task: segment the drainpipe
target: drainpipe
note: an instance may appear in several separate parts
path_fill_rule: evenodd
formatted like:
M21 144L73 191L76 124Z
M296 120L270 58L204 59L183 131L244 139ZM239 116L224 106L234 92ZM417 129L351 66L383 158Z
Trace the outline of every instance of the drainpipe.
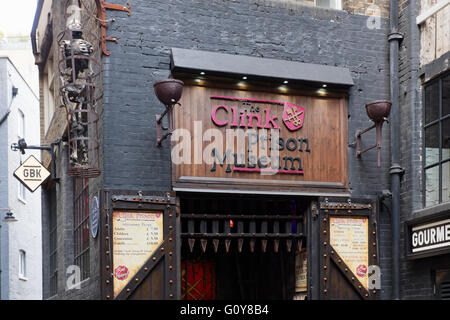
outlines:
M400 300L400 291L399 287L400 281L400 247L399 243L400 229L400 180L403 170L400 165L400 125L399 120L400 116L399 103L399 78L398 74L399 54L399 43L403 37L398 31L398 0L390 0L390 32L388 38L389 43L390 91L390 99L392 103L390 117L390 140L391 166L389 171L391 179L392 207L392 215L391 219L392 233L392 299L396 300Z
M40 15L42 11L44 0L39 0L37 6L34 19L30 36L32 47L32 51L35 56L38 54L38 50L36 40L36 33L40 17Z

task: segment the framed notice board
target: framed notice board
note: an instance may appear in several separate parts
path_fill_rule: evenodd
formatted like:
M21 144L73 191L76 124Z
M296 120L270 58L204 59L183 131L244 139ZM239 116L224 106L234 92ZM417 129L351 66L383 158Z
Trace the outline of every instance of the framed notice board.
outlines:
M114 297L116 297L125 286L157 249L161 244L163 240L163 213L158 211L142 211L120 210L113 210L113 251Z
M102 298L108 300L119 299L162 300L160 299L174 300L180 298L179 282L180 283L178 254L179 236L177 232L179 224L179 207L174 192L151 192L121 191L115 190L113 191L103 191L102 197L101 212L101 284Z
M341 257L344 264L348 266L351 272L356 275L367 291L368 288L368 276L367 272L369 264L368 239L368 217L360 217L330 216L330 244Z
M341 199L325 198L319 203L318 226L320 236L317 243L320 253L317 258L320 270L320 276L318 280L320 285L319 299L343 299L348 300L355 299L359 300L378 299L379 293L379 273L377 239L377 222L376 215L377 211L376 202L370 199L364 200L347 199L343 201Z

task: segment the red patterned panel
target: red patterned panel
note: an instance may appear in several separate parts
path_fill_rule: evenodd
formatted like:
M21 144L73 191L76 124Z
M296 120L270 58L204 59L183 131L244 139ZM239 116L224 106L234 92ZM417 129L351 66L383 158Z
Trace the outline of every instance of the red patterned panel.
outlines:
M181 294L183 300L215 300L216 296L215 291L216 286L215 267L215 263L202 261L198 262L190 261L182 261Z

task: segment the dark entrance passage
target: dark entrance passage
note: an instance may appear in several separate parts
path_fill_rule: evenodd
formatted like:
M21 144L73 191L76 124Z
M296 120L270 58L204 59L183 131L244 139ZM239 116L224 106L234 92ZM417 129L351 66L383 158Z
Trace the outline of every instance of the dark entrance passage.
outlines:
M216 254L205 253L195 250L192 254L184 252L182 256L182 280L181 285L182 299L189 300L224 300L228 299L239 300L258 300L262 299L277 300L293 299L295 292L295 255L294 251L288 252L283 247L278 253L270 252L263 253L260 249L251 252L245 248L240 254L236 251L226 253L222 250Z
M285 198L266 196L262 197L243 195L200 195L190 194L181 196L181 293L182 299L193 300L231 299L236 300L290 300L294 299L296 282L295 259L296 253L306 247L305 226L306 211L310 202L303 198Z

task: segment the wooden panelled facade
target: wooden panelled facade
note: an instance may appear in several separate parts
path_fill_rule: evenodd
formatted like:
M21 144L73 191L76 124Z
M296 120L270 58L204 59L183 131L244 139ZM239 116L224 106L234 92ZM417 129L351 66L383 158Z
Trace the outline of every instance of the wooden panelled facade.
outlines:
M253 190L294 192L307 194L317 192L345 192L348 186L347 169L347 103L344 95L339 96L301 95L297 92L289 94L280 88L277 92L265 92L252 90L222 89L215 87L189 85L184 88L181 102L182 108L175 107L175 127L190 131L190 141L184 142L185 137L173 137L173 146L190 147L190 159L189 163L172 164L173 188ZM257 172L258 164L253 162L254 169L249 170L248 148L249 140L248 129L257 133L257 145L251 146L264 152L266 147L279 146L280 172L275 174L264 174ZM227 161L222 165L215 159L216 165L206 163L204 155L201 160L193 154L199 150L208 152L221 143L223 147L218 156L223 159L227 149L234 148L231 153L237 153L237 137L227 146L227 133L231 128L231 133L236 133L237 128L245 131L245 157L237 156L238 164L244 164L246 168L236 171L235 158L231 157L231 168L227 168ZM289 130L283 122L284 101L304 108L304 116L302 128L294 131ZM270 137L275 122L279 129L275 129L282 143L266 141L265 137ZM205 132L212 129L222 134L222 140L219 144ZM245 115L245 127L232 127L233 122L241 124L240 111ZM299 158L301 165L296 160L292 167L290 159L285 164L285 157ZM172 155L183 157L185 150L178 149ZM226 125L218 126L211 117L214 113L218 124L226 123ZM274 123L266 123L267 116L274 119ZM250 126L248 114L252 119ZM269 157L272 151L266 153Z

